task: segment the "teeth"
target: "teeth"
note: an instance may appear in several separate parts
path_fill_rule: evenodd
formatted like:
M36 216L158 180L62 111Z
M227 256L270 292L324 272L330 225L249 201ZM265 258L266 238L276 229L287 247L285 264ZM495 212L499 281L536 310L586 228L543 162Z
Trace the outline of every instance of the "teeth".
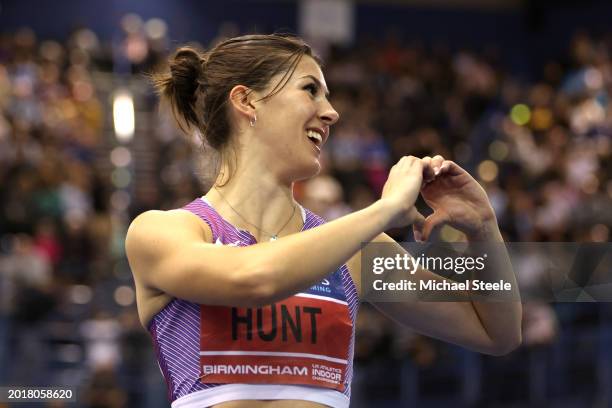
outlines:
M318 143L322 143L322 139L321 135L317 132L312 130L308 130L307 132L307 136L310 138L312 138L318 141Z

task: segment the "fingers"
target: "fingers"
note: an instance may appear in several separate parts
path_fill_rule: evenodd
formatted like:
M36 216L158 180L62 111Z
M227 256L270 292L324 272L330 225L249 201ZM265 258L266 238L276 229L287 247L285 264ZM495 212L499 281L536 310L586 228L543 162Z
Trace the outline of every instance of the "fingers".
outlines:
M422 166L421 160L418 158L414 156L404 156L391 168L403 169L412 167L417 166Z
M425 221L425 217L415 208L417 207L413 207L412 212L413 221L412 225L413 229L413 233L416 241L421 241L422 239L422 231Z
M453 162L449 160L444 160L441 165L440 168L440 173L443 174L447 172L450 168L450 167Z
M394 167L397 166L404 167L402 166L415 166L419 160L422 166L424 182L428 183L434 180L436 177L449 171L454 162L444 159L444 157L440 155L433 156L435 157L426 156L420 159L413 156L403 156Z
M434 170L432 166L432 158L428 156L425 157L421 159L421 160L423 167L423 179L427 184L435 179L435 174Z
M441 167L441 174L451 175L455 176L463 174L467 174L467 172L453 161L449 160L444 160Z
M411 214L413 218L413 226L415 226L420 229L424 225L425 221L425 217L415 208L417 207L413 207L412 214Z
M423 182L422 179L423 168L421 159L413 156L405 156L400 159L392 168L384 187L383 186L382 198L392 198L402 209L406 213L414 204L422 187Z
M423 242L422 235L422 234L419 228L418 229L416 225L413 225L413 235L416 242Z
M420 176L423 170L423 165L422 160L414 156L403 156L397 163L397 164L392 167L397 168L398 171L407 171L411 173L417 174Z
M435 212L426 218L422 218L417 221L413 222L413 234L416 242L424 242L429 240L434 230L435 230L443 225L448 221L445 215L439 212ZM418 214L422 217L420 213Z
M422 233L423 223L413 223L413 232L414 238L416 242L423 242Z
M397 165L407 165L422 164L420 159L414 156L404 156L398 161Z
M452 166L456 166L454 162L450 160L443 160L440 167L440 172L441 174L448 173Z
M438 212L434 212L434 213L427 217L424 221L421 231L421 237L423 241L428 241L433 231L447 222L446 218L442 213Z
M441 168L442 165L445 160L444 159L441 155L435 155L431 160L431 165L436 176L440 174Z
M424 156L421 160L423 164L423 178L426 183L433 181L437 176L443 173L442 170L443 165L446 161L441 155L437 155L433 157L428 156Z

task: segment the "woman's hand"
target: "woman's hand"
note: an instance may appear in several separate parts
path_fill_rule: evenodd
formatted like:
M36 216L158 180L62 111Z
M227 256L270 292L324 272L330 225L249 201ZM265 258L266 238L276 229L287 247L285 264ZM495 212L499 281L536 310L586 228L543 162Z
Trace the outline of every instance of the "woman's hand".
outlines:
M390 228L407 226L411 224L418 225L422 224L424 218L416 209L414 205L422 187L423 179L423 164L422 160L413 156L404 156L392 167L388 178L384 186L381 198L381 202L385 203L389 207L393 214L387 227Z
M466 234L471 239L483 239L493 224L497 230L496 218L485 191L473 177L453 161L447 160L440 156L422 158L425 183L421 190L421 194L429 207L433 209L433 213L421 224L415 224L413 228L416 240L428 240L433 230L438 227L447 224Z

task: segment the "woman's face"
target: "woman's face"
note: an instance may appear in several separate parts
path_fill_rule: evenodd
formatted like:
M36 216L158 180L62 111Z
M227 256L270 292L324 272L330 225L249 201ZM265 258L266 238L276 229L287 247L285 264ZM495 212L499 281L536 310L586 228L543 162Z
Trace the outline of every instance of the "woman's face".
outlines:
M328 138L331 126L338 120L339 116L328 100L328 90L321 69L314 59L304 55L287 84L276 94L267 100L255 102L257 121L253 129L255 137L268 166L291 181L312 177L320 171L320 158L321 150ZM272 80L266 92L270 92L283 76L279 75Z

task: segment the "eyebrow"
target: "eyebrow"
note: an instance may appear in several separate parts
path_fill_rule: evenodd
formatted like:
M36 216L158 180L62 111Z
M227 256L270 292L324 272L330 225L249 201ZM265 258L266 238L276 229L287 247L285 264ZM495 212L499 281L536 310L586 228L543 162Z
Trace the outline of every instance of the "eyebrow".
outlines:
M309 78L313 80L319 87L320 88L325 89L325 95L328 99L330 97L330 93L328 89L324 87L320 80L312 75L306 75L302 77L299 79L308 78Z

